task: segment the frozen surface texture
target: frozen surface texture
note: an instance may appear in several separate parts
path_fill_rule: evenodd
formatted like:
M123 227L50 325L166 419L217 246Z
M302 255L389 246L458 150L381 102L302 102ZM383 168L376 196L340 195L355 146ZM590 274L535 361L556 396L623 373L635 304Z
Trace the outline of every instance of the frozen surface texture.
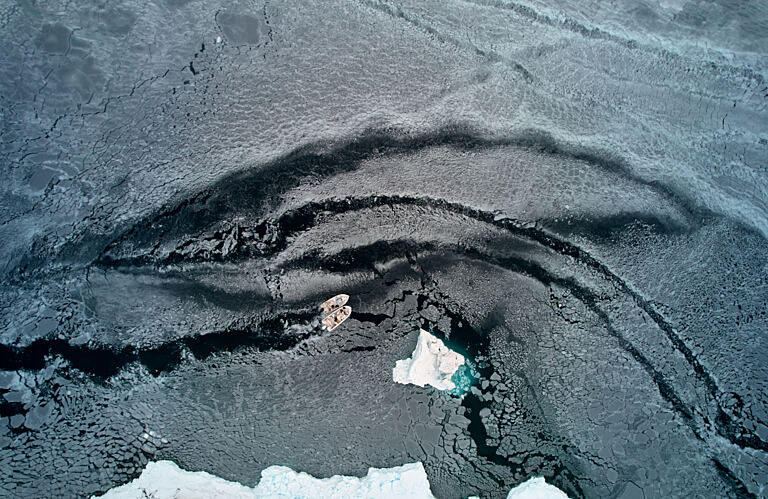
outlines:
M422 462L435 497L454 499L475 495L497 499L535 475L574 498L765 497L768 484L768 3L764 1L484 0L344 1L38 0L0 3L0 396L0 498L91 497L137 478L149 462L167 460L235 482L254 485L262 471L279 462L318 477L365 475L368 469ZM462 397L393 382L392 367L413 354L415 328L434 331L472 365L472 380L461 378ZM317 305L339 293L349 294L353 314L332 333L321 330Z
M417 341L417 344L410 358L397 361L392 373L394 382L405 384L412 384L422 387L429 385L441 390L451 390L457 388L452 379L454 373L466 362L462 355L445 346L443 341L421 328Z

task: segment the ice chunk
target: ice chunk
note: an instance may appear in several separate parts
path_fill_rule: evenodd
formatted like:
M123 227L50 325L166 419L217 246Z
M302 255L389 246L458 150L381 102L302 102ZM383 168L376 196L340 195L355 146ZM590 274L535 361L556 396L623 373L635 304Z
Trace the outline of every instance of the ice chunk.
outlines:
M423 464L419 462L386 469L370 468L367 475L361 478L337 475L322 480L283 466L272 466L262 471L260 482L254 489L235 482L230 482L204 472L191 472L180 469L175 463L168 461L149 462L140 477L129 483L110 490L101 498L112 499L143 499L150 497L157 499L174 499L180 497L187 499L218 498L256 499L277 498L403 498L434 499Z
M567 495L555 486L546 483L544 477L534 477L510 490L507 499L569 499Z
M544 477L534 477L510 490L507 499L569 499L568 496L555 486L546 484ZM471 496L466 499L480 499L479 496Z
M31 430L39 430L48 420L53 410L53 404L52 403L36 406L27 413L25 423L25 427Z
M397 361L393 373L393 380L398 383L407 384L413 384L421 387L430 385L440 390L455 390L456 385L452 378L455 372L464 364L465 360L461 354L453 351L444 345L443 341L421 328L416 347L411 358Z

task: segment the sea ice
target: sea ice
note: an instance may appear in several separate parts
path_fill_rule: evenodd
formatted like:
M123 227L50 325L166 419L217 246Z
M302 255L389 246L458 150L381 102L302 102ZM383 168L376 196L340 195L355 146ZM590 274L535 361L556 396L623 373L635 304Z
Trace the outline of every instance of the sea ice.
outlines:
M421 328L415 350L410 358L403 360L398 360L393 371L393 380L398 383L405 384L413 384L421 387L430 385L440 390L452 390L457 387L452 378L455 372L464 364L465 360L461 354L453 351L444 345L443 341Z
M368 474L361 478L337 475L324 479L319 479L283 466L271 466L262 471L260 481L256 487L251 488L236 482L230 482L205 472L192 472L183 470L171 461L149 462L140 477L127 484L112 489L101 497L107 499L175 499L181 497L188 499L219 498L251 499L282 498L322 499L331 497L338 498L405 498L434 499L423 464L419 462L386 469L369 468Z

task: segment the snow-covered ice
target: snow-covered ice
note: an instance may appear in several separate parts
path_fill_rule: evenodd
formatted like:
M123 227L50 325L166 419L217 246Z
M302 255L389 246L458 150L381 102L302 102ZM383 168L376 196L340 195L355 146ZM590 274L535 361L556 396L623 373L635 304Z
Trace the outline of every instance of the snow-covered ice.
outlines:
M507 499L569 499L567 495L555 486L546 483L544 477L533 477L525 482L520 484L509 491ZM481 499L477 496L471 496L466 499Z
M568 499L568 496L558 488L553 485L547 484L543 477L534 477L510 490L507 499Z
M369 468L368 474L361 478L338 475L325 479L318 479L308 474L296 472L287 467L271 466L263 471L261 480L256 488L257 497L304 498L411 498L434 498L430 490L430 485L422 463L418 462L386 469Z
M398 360L393 370L393 380L398 383L405 384L413 384L421 387L430 385L440 390L451 390L457 388L452 378L454 374L465 362L464 356L453 351L444 345L443 341L421 328L415 350L410 358L403 360Z
M107 499L144 499L148 498L159 499L182 497L186 499L198 499L222 497L237 499L252 499L256 497L254 489L236 482L231 482L203 471L195 472L183 470L171 461L149 462L139 477L129 483L113 488L101 497Z
M223 498L249 499L278 498L405 498L433 499L426 473L421 462L385 469L369 468L368 474L363 478L337 475L324 479L319 479L283 466L271 466L262 471L261 479L256 487L251 488L236 482L230 482L205 472L192 472L183 470L171 461L149 462L140 477L127 484L112 489L101 497L107 499L175 499L182 496L186 499Z

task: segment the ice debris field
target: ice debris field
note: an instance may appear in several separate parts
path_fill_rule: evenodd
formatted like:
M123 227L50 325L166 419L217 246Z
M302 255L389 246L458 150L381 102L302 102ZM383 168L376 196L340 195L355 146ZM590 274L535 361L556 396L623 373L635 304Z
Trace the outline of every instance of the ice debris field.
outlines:
M361 478L337 475L322 480L283 466L271 466L262 471L260 483L252 488L236 482L231 482L205 472L192 472L181 469L171 461L149 462L138 478L124 485L112 489L100 497L106 499L174 499L181 497L188 499L219 498L252 499L259 498L300 498L304 499L347 498L434 498L424 467L420 462L389 468L370 468L367 475ZM512 489L507 498L522 499L567 499L567 495L554 486L547 484L543 477L534 477Z

